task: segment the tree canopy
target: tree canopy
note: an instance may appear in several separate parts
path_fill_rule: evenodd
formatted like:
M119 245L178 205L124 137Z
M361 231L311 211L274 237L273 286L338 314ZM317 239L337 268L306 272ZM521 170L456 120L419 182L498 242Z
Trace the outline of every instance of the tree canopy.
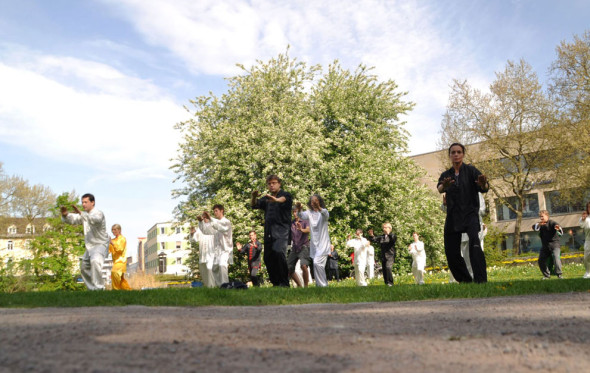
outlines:
M250 229L262 230L262 214L249 208L251 190L264 190L266 175L277 174L283 179L283 188L291 193L295 200L305 203L311 194L318 193L323 196L330 212L330 232L333 244L344 254L344 238L356 228L380 227L383 222L390 221L399 237L398 248L403 248L411 241L411 231L418 231L425 239L430 261L438 263L441 258L441 215L438 198L418 181L424 172L406 157L408 136L401 117L412 109L413 103L404 100L407 92L401 92L393 80L381 81L366 67L361 65L354 71L346 70L336 61L324 71L321 66L311 66L290 57L285 53L266 62L259 61L240 75L228 79L228 91L219 97L210 94L191 101L194 109L192 118L176 125L183 137L173 168L181 185L173 194L181 199L177 211L182 220L194 222L203 210L215 203L222 203L234 227L234 240L245 240Z

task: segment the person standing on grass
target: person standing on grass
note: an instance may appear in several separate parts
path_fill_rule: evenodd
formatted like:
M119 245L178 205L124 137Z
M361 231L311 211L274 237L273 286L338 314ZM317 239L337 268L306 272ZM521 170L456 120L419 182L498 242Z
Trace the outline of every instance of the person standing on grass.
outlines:
M293 208L293 220L290 229L291 229L290 240L291 249L287 258L289 277L296 283L297 287L308 287L309 279L309 273L308 269L310 262L310 246L309 236L310 230L308 222L299 218L297 208ZM301 269L303 282L301 283L299 276L296 272L296 266L298 262Z
M412 256L413 261L412 266L412 271L415 279L415 283L420 285L424 285L424 279L426 260L426 254L424 248L424 242L420 241L418 233L414 231L413 236L414 242L410 244L408 248L409 252Z
M331 245L328 228L329 213L322 198L319 194L315 194L310 197L308 204L309 210L303 212L301 203L297 203L297 208L300 219L308 221L310 228L310 255L313 261L314 277L316 286L320 287L324 287L328 286L326 274L326 266L327 258L330 252Z
M232 224L224 215L224 209L223 205L217 204L213 206L213 213L215 218L211 217L208 211L204 211L202 215L197 218L199 221L199 228L205 235L214 235L214 258L212 272L216 288L229 281L229 277L228 270L229 264L233 264L233 252L232 229Z
M131 288L124 276L126 271L127 258L126 255L126 239L121 233L121 226L115 223L112 227L112 233L116 237L110 240L109 251L112 254L113 266L111 270L111 274L112 290L131 290Z
M449 148L448 153L453 166L441 174L437 186L439 193L445 193L447 214L444 229L444 243L448 266L457 282L473 282L482 283L487 282L486 260L480 245L479 233L481 228L478 214L480 206L479 193L486 193L489 189L488 179L479 170L472 165L464 164L465 147L458 143L453 143ZM473 271L473 278L469 273L464 259L461 254L461 233L466 233L469 240L469 254Z
M264 252L263 256L269 277L271 283L275 286L289 287L288 268L286 258L286 252L289 239L291 221L292 201L292 196L281 188L282 182L280 178L276 175L269 175L266 180L269 193L258 199L260 195L258 191L251 192L251 208L264 210L265 214L264 231Z
M368 230L369 237L368 238L369 241L380 245L382 270L384 281L387 286L393 286L393 274L392 269L396 254L396 247L395 247L397 236L392 231L392 224L386 221L382 226L383 234L379 236L374 236L373 228Z
M260 268L260 264L261 260L260 255L262 251L262 245L257 239L256 231L249 231L249 242L245 245L243 245L239 242L236 243L236 247L241 254L247 254L248 266L248 272L253 286L259 287L260 285L258 277L258 272Z
M102 269L105 258L108 254L110 240L106 230L106 222L104 214L99 210L95 208L95 199L94 195L87 193L82 196L82 206L84 211L80 211L77 206L72 205L73 213L69 213L67 207L63 206L60 208L62 217L62 221L72 225L77 225L82 224L84 228L85 246L86 250L82 258L81 269L81 275L88 290L105 290L104 281L102 273Z
M214 250L214 235L205 235L199 228L191 227L189 237L189 241L198 242L199 252L199 271L201 280L204 286L211 288L216 287L213 275L213 265L215 253Z
M590 278L590 217L589 219L590 213L590 201L586 205L585 211L583 212L579 222L580 227L583 229L585 237L584 250L584 259L585 273L583 278Z
M369 242L369 246L367 248L367 278L372 280L375 276L375 248Z
M368 286L365 277L365 273L367 261L367 247L370 245L367 239L362 236L362 229L357 229L355 232L355 238L351 238L350 234L346 243L346 246L354 249L354 260L355 278L357 286Z
M339 269L338 262L339 256L338 252L335 248L334 245L331 245L331 249L326 266L327 278L330 281L335 278L338 283L340 281L339 274Z
M551 257L554 262L555 273L558 278L562 279L562 266L560 258L560 236L563 235L563 229L554 221L549 219L549 212L546 210L540 210L539 215L540 221L533 225L533 230L538 231L540 235L542 244L539 255L538 262L539 267L543 275L543 279L550 279L550 271L547 264L547 260Z

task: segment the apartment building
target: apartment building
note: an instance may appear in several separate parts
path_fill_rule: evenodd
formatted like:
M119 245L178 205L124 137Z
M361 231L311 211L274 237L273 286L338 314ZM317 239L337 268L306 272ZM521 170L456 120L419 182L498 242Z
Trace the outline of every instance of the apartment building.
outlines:
M148 230L147 235L147 239L143 245L144 249L145 271L146 274L163 274L184 275L188 272L188 268L185 263L190 253L190 245L188 238L190 228L188 224L182 224L174 222L165 222L163 223L157 223Z

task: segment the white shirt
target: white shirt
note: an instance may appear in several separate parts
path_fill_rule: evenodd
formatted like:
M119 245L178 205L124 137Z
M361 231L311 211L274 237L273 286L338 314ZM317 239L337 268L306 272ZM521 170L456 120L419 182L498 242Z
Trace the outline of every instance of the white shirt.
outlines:
M424 248L424 244L422 241L418 241L412 243L409 248L409 251L412 256L413 260L417 262L421 262L425 263L426 261L426 254Z
M210 218L210 222L206 223L202 220L199 224L199 229L206 235L214 235L214 245L215 255L218 259L223 253L232 253L233 249L232 230L231 222L226 218L224 217L221 219ZM229 263L233 265L233 255L229 255Z
M214 257L214 235L205 235L198 227L194 234L190 238L191 241L195 241L199 243L199 263L213 263Z
M75 213L69 213L65 216L62 215L62 220L69 224L76 225L82 224L84 228L85 244L87 251L102 250L104 255L108 256L108 247L110 240L106 228L106 221L104 215L100 210L94 208L89 212L83 211L79 214Z
M300 219L309 221L310 225L310 258L317 258L322 256L326 256L330 253L331 245L328 229L329 212L325 208L318 211L312 211L312 210L300 212L299 215Z
M354 248L355 261L358 265L358 263L364 263L366 260L368 249L369 243L367 239L363 237L358 238L354 238L346 242L346 246Z

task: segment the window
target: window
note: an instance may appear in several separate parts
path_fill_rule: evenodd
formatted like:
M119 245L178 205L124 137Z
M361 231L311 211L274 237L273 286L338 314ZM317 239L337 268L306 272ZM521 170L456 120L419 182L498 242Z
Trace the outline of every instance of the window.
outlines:
M176 249L179 250L181 249L182 243L181 241L176 241Z
M166 249L166 245L165 242L161 242L160 244L161 246L161 250L165 250Z
M182 233L182 231L180 227L177 227L175 231L176 231L177 235L178 234Z
M522 208L523 218L529 218L538 216L539 210L538 196L535 192L534 194L529 194L524 196L524 205ZM499 200L496 200L496 206L497 220L500 221L505 220L516 219L516 213L513 211L506 205L500 203ZM518 210L520 204L517 197L513 196L506 199L509 205Z
M8 234L15 234L17 233L17 229L16 226L13 225L8 228Z
M160 234L165 234L165 227L161 227L160 230Z
M569 201L561 197L560 192L558 191L552 191L550 192L545 192L546 205L549 212L551 214L570 213L584 210L584 203L581 201Z
M7 250L13 250L14 246L13 241L9 240L7 242Z
M34 234L35 232L35 227L33 225L29 224L28 226L27 224L26 230L26 234Z
M181 263L182 265L182 258L178 257L176 259L176 264L180 265Z

